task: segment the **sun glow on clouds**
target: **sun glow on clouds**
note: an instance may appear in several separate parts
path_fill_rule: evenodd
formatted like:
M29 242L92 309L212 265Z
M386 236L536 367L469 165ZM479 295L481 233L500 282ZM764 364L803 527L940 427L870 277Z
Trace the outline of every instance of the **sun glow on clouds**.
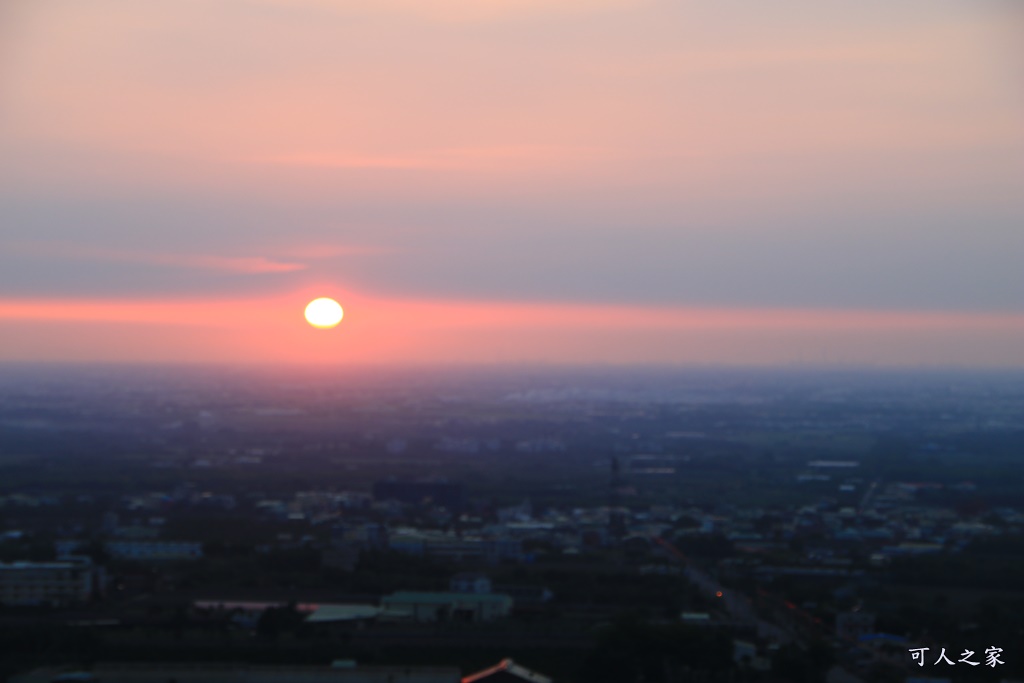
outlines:
M291 273L310 269L310 263L351 256L388 253L394 250L379 247L344 245L325 243L311 243L299 246L268 246L267 250L277 256L248 256L105 248L83 245L40 242L22 242L5 245L7 254L27 257L73 261L142 264L189 270L203 270L225 273L258 275Z
M31 242L6 245L6 251L11 254L72 260L120 263L132 263L242 274L261 274L284 273L305 270L308 266L304 263L283 260L264 256L233 256L214 254L184 253L106 248L79 245ZM325 258L350 253L342 248L325 247L317 251L306 252L306 258Z
M930 364L962 361L991 366L1024 363L1024 315L887 311L832 311L789 309L722 309L441 301L387 300L348 294L339 297L347 308L345 328L335 335L319 335L297 316L310 297L305 293L271 299L142 301L0 300L0 328L4 333L4 357L26 360L131 360L161 362L405 363L516 362L563 363L777 363L781 362ZM101 348L88 344L91 337L104 340Z
M109 252L108 257L112 260L120 260L134 262L140 262L180 267L249 274L283 273L307 269L306 264L280 261L261 256L253 257L151 253L127 252Z

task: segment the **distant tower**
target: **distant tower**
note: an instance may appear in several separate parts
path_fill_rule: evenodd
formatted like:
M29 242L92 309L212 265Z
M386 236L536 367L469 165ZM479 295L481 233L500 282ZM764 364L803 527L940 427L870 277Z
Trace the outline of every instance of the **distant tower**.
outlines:
M621 505L620 496L620 491L624 484L624 480L618 458L613 456L611 466L608 495L609 523L609 535L615 539L620 539L626 534L626 515Z

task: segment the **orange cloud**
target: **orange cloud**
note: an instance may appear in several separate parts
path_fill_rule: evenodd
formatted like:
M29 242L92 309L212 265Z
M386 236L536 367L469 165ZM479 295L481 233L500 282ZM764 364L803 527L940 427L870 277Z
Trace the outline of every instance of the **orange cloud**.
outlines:
M203 254L153 252L137 250L117 249L34 243L30 244L10 245L10 251L18 253L88 260L152 264L191 269L207 270L245 274L286 273L307 269L307 264L281 260L260 256L230 256Z
M149 254L139 260L144 260L149 262L189 268L193 268L252 274L292 272L307 269L306 264L278 261L263 257L232 257L208 255L197 255ZM129 260L137 260L129 257Z

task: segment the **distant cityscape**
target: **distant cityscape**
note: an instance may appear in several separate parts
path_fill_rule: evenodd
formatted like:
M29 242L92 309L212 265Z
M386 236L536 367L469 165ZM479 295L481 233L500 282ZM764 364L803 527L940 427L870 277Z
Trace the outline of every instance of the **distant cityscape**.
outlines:
M461 681L915 681L927 658L929 680L1010 680L1021 675L1024 550L1024 376L1004 374L693 370L348 373L327 377L236 371L25 367L0 369L0 631L9 646L0 657L4 675L26 682L78 675L106 681L229 680Z

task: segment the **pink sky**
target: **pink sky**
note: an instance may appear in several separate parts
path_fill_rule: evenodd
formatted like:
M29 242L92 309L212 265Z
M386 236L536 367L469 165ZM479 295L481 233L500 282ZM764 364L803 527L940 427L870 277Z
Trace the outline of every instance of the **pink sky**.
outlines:
M888 311L839 311L796 309L715 309L493 302L428 301L381 299L351 294L338 297L347 304L345 320L334 330L314 330L301 317L303 305L318 289L270 299L206 300L0 300L0 324L9 358L32 361L317 363L564 363L839 364L932 366L946 364L967 364L985 367L1024 364L1024 348L1018 343L1024 333L1024 315Z
M900 3L757 3L649 0L183 0L179 2L16 0L0 12L0 361L497 362L951 365L1023 365L1024 155L1024 12L1001 1L908 0ZM311 331L300 319L306 299L335 294L347 311L346 321L332 332Z

